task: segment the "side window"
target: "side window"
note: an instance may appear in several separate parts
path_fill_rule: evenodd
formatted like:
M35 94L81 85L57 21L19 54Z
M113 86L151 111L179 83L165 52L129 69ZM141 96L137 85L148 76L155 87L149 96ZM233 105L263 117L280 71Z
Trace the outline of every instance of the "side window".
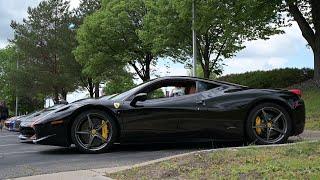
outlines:
M170 98L174 97L187 95L196 93L196 82L194 81L177 81L171 80L169 81L162 82L158 84L157 84L154 86L149 88L142 92L148 93L147 94L149 100L153 99Z
M147 93L148 99L154 99L167 98L181 96L189 94L186 91L187 87L175 86L165 86L151 91Z
M152 91L147 94L148 99L156 99L165 98L166 96L163 90L161 89L163 88L159 88L157 89L156 89Z
M212 83L203 82L201 81L197 81L197 86L198 92L201 92L205 91L219 87L220 86Z

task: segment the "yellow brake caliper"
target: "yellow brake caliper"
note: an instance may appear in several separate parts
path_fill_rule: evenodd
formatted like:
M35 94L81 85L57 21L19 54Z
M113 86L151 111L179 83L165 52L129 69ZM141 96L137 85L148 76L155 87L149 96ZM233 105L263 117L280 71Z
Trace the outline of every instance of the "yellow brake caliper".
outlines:
M102 121L102 137L106 139L107 139L109 131L108 130L108 126L105 121Z
M261 120L259 116L257 116L256 120L254 121L256 121L255 125L258 126L262 125L261 124ZM257 135L258 133L260 136L262 129L260 128L256 128Z

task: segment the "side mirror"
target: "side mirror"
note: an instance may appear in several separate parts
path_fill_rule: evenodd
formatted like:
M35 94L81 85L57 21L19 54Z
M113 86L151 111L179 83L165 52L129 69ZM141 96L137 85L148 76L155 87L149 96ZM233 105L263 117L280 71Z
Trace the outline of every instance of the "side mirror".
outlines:
M137 107L136 103L138 102L142 102L147 100L147 94L145 93L140 93L136 95L131 102L130 105L134 107Z

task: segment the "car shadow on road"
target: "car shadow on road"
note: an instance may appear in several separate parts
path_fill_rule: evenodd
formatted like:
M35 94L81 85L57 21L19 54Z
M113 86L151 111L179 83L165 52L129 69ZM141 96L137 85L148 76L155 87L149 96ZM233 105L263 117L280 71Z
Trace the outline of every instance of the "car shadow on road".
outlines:
M246 146L250 145L244 142L179 142L177 143L149 143L141 144L143 143L135 144L116 144L106 153L124 153L137 152L160 151L183 151L187 152L199 150L214 149L224 148L231 147L239 147ZM52 149L51 149L40 151L41 154L54 155L63 155L84 154L80 152L73 146L67 148L55 147L52 146ZM293 143L304 141L304 139L298 138L292 138L288 140L288 144ZM249 144L252 145L254 144Z
M184 151L186 152L198 150L213 149L231 147L235 147L244 146L246 145L242 142L213 143L211 142L190 142L186 143L159 143L137 144L116 144L106 153L119 153L126 152L124 153L137 152L158 151ZM70 147L66 148L60 148L54 147L51 149L44 150L39 152L39 153L49 155L65 155L80 154L84 154L80 152L73 146Z

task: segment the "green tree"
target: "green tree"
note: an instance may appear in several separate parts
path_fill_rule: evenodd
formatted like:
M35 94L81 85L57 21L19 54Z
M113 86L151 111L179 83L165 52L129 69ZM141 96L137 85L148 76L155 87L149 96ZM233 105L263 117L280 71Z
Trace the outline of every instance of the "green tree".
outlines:
M129 1L125 0L104 0L101 9L87 18L79 30L77 38L79 43L76 53L78 59L83 61L85 65L95 67L98 65L103 65L104 69L109 70L112 65L121 65L125 63L132 67L141 80L145 81L149 80L152 72L151 67L156 65L158 58L164 55L164 50L154 48L153 38L149 38L149 29L145 27L145 18L148 12L148 0L133 0ZM110 61L111 65L107 62L101 63L98 61Z
M90 15L95 12L99 9L101 8L101 0L80 0L79 8L75 9L75 13L78 19L80 24L82 24L83 21L86 16Z
M222 69L221 63L224 59L233 57L235 53L244 48L243 42L248 40L261 39L265 39L269 36L280 32L276 28L272 23L278 23L277 18L278 14L273 9L266 5L271 2L264 0L243 0L239 1L219 0L195 0L196 17L195 28L197 35L197 40L196 38L198 59L197 60L200 64L205 78L209 78L212 73L218 75L222 73ZM165 54L185 61L186 56L190 57L192 53L192 0L178 1L180 0L159 0L157 1L150 1L150 11L145 19L145 23L149 32L154 33L148 36L157 37L152 39L157 49L161 49L170 50ZM279 6L276 2L271 4L275 6Z
M77 20L76 24L76 28L78 28L83 22L86 16L88 16L92 14L98 10L101 6L101 0L81 0L78 8L74 10L74 14L75 14ZM99 80L96 79L83 72L82 73L80 77L83 88L84 87L87 89L91 98L95 97L99 97L99 84L100 84ZM83 67L80 69L84 69ZM97 90L97 91L95 90L96 88Z
M320 1L318 0L284 0L286 1L282 1L285 5L285 10L289 12L289 14L297 23L298 24L303 36L306 40L313 51L314 57L314 79L319 81L320 79Z
M106 15L100 10L88 16L84 19L84 22L77 31L77 37L78 45L74 52L77 61L83 66L82 73L89 77L94 77L94 81L107 81L112 79L117 76L120 76L126 73L125 68L126 62L115 55L108 47L109 40L105 36L101 36L105 33L106 28L104 24L102 24L103 20Z
M59 94L66 99L67 92L72 91L78 87L80 69L80 65L76 62L72 53L72 48L76 46L75 36L75 32L69 28L70 24L75 21L69 8L69 2L61 0L49 0L43 1L35 8L28 8L28 16L22 23L18 23L12 20L11 26L14 30L14 38L12 41L15 45L22 56L19 60L19 70L21 78L30 78L34 81L27 85L37 87L39 92L47 93L47 95L53 94L56 102L59 100ZM20 81L24 83L23 79Z
M134 78L133 78L132 74L127 73L129 74L122 76L121 76L115 79L110 80L106 82L106 85L104 89L104 93L107 95L118 94L129 90L136 86L134 82L133 81Z
M11 80L11 75L13 75L12 71L16 66L16 62L14 62L17 56L15 50L15 48L11 47L6 47L8 48L1 49L0 52L0 100L5 100L11 112L14 110L15 106L14 102L16 93L15 89L14 84Z
M10 114L14 114L15 110L15 97L18 96L19 98L19 104L18 113L22 113L31 112L42 107L43 107L43 100L44 96L36 90L29 85L33 83L33 79L27 78L31 76L19 77L24 74L22 74L17 71L17 63L20 57L15 46L9 46L0 50L0 100L4 100L6 101L10 111Z
M198 77L204 77L204 73L202 68L200 64L198 62L196 69L196 73ZM217 75L213 73L211 73L209 78L207 79L212 79L212 80L217 78ZM188 76L192 76L193 74L193 70L191 67L189 70L188 68L187 74L188 72Z

